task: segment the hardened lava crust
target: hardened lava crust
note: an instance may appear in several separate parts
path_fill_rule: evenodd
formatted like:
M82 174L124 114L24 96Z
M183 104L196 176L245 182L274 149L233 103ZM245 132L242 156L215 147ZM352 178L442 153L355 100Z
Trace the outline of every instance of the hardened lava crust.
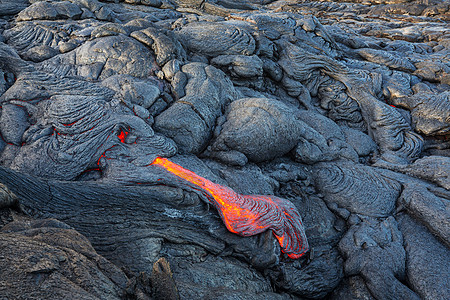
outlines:
M235 299L264 300L321 299L450 299L450 174L450 1L437 0L99 0L0 0L0 299Z

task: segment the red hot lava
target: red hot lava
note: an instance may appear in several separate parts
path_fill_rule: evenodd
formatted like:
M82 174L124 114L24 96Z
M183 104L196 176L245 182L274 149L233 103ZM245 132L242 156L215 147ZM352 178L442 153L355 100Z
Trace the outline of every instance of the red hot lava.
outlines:
M235 192L229 188L212 182L164 158L157 157L151 164L151 165L160 167L177 176L193 184L203 190L211 203L218 211L228 230L242 236L250 236L263 232L268 229L272 230L280 245L283 252L293 259L297 259L304 255L309 249L301 218L296 208L291 202L274 196L252 195L242 195Z
M117 135L121 142L121 143L125 143L125 139L129 133L130 132L126 131L123 130Z

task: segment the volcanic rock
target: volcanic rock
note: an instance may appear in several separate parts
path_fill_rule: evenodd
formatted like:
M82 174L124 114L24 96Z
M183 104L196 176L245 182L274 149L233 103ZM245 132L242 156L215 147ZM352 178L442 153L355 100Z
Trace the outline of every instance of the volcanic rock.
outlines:
M448 253L449 249L450 65L449 2L437 0L296 1L292 0L126 0L114 1L80 0L24 1L0 0L0 248L0 298L37 299L377 299L449 299Z

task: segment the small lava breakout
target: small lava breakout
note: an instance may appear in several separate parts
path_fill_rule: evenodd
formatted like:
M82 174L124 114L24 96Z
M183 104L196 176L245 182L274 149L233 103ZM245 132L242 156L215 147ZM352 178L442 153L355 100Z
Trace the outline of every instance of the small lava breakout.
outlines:
M291 259L297 259L303 256L309 249L309 247L301 218L296 208L291 202L274 196L254 195L241 195L229 188L212 182L164 158L158 157L149 165L158 166L200 188L213 206L217 209L228 230L242 236L251 236L263 232L268 229L272 230L280 245L283 253L287 254Z

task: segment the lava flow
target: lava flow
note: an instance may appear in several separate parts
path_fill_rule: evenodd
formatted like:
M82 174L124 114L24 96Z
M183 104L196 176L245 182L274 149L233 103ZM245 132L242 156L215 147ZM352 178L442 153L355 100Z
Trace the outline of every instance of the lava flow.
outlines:
M212 182L164 158L158 157L150 164L163 168L169 172L193 184L204 191L206 196L213 206L216 207L220 215L228 230L242 236L251 236L262 232L268 229L272 230L280 245L283 252L293 259L297 259L304 255L309 249L309 247L300 215L294 205L288 201L274 196L252 195L242 195L235 192L229 188Z

